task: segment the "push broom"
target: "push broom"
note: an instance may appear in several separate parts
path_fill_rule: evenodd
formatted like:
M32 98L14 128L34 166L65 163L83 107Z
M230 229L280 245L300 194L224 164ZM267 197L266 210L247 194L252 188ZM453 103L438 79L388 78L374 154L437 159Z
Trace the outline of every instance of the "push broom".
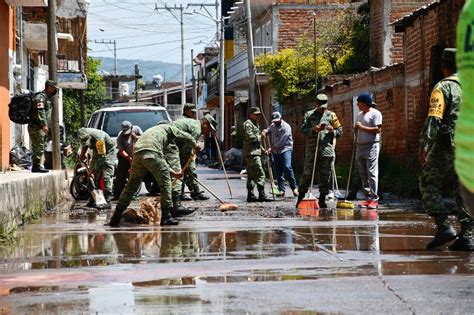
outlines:
M349 172L347 182L346 190L344 198L342 198L338 197L338 202L337 200L336 208L345 209L354 209L355 207L353 203L347 200L352 172L355 155L356 144L357 138L356 138L353 145L352 155L351 160Z
M233 210L238 209L238 205L236 204L228 203L224 201L216 195L213 191L194 176L194 177L198 184L199 184L206 190L222 204L218 207L221 212L225 212L229 210ZM193 174L190 175L193 176Z
M308 191L305 195L305 196L298 205L297 209L304 210L317 210L320 208L317 199L313 196L312 191L313 184L314 180L314 176L316 165L317 158L318 154L319 141L320 137L320 133L318 133L315 151L312 171L311 184Z

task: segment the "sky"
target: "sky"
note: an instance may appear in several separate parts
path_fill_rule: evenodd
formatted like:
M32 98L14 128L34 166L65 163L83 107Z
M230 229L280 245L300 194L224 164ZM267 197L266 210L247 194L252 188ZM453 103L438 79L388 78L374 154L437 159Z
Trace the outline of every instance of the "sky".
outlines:
M185 8L184 12L194 14L184 14L184 34L185 64L191 64L191 49L194 49L194 56L203 51L206 46L215 46L216 25L214 21L193 12L195 10L207 15L207 11L200 7L190 6L186 9L187 5L191 3L197 3L216 4L213 0L184 1L170 0L92 0L88 10L88 40L89 56L96 57L100 56L113 58L113 44L102 44L94 43L95 40L116 41L117 59L138 59L176 63L181 63L179 10L171 10L171 13L166 9L155 10L155 6L162 7L167 6L172 7L181 5ZM214 6L206 6L207 10L215 18L216 11ZM119 63L118 72L130 72L130 69L121 69Z

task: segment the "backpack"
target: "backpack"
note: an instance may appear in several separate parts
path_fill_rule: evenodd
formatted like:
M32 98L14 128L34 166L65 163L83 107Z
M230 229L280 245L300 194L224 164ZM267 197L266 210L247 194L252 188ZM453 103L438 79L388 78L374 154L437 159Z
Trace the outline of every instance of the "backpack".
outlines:
M28 124L31 120L33 112L33 100L37 93L29 92L29 93L13 96L9 105L9 110L8 114L11 121L18 124Z

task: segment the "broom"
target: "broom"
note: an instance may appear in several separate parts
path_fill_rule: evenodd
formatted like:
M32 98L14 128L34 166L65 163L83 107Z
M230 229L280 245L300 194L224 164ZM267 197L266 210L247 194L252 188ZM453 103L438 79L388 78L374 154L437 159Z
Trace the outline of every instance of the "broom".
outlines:
M312 191L313 184L314 180L314 176L316 165L317 158L318 154L319 141L320 137L320 133L318 133L317 140L314 157L312 172L311 183L309 190L305 195L305 196L298 205L298 209L303 210L309 210L316 209L316 210L320 208L317 199L313 196Z
M355 159L355 153L357 137L356 138L353 145L353 147L351 160L348 178L347 182L346 191L344 198L342 198L338 197L338 202L337 200L336 208L347 209L354 209L355 207L353 203L347 200L352 172L354 159Z
M225 202L214 193L210 188L205 185L199 180L198 180L196 176L194 176L194 177L198 184L199 184L206 190L222 204L218 207L221 212L225 212L229 210L233 210L238 209L238 205L236 204L227 203Z

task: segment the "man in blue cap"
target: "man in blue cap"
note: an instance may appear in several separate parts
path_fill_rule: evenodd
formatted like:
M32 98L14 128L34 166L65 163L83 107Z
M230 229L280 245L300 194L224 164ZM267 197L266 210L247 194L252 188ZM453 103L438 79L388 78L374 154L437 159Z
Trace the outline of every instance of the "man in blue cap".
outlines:
M360 206L375 210L378 206L378 161L380 150L380 135L382 124L382 113L372 106L372 97L367 93L363 93L357 97L357 104L360 110L358 114L355 126L356 140L356 159L359 172L361 178L362 186L365 197L365 201L360 204Z

